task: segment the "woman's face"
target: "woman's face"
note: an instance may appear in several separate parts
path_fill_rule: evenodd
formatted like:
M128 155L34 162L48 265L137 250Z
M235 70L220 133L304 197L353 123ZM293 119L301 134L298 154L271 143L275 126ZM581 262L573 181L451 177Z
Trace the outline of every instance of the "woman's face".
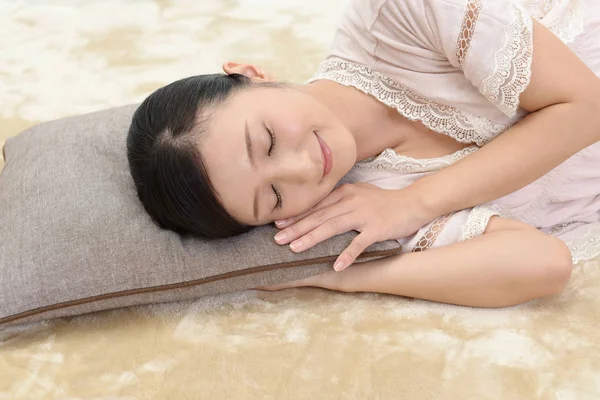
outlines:
M209 115L209 127L199 146L210 178L219 198L228 212L239 222L250 225L261 225L298 215L312 207L332 191L336 184L352 167L356 160L356 144L351 134L333 113L312 96L297 89L285 87L262 87L258 86L235 93L225 104Z

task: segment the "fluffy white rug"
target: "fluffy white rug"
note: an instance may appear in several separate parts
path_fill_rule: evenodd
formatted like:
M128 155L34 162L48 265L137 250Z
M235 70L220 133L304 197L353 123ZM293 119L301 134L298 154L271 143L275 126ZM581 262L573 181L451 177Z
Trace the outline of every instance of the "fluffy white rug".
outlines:
M374 294L341 294L318 289L296 289L273 293L250 291L201 299L191 302L125 309L11 329L0 334L0 400L74 399L340 399L600 399L600 259L577 266L569 287L561 296L503 310L476 310ZM153 89L183 76L218 71L221 63L229 60L250 61L260 64L285 80L301 81L310 76L325 54L344 5L344 0L223 0L51 1L19 2L0 0L0 141L37 122L139 101Z

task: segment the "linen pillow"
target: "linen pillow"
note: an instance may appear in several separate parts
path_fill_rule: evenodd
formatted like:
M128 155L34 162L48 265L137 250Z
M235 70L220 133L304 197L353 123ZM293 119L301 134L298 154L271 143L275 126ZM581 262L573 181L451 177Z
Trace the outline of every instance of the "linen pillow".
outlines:
M126 156L126 135L136 104L41 124L7 140L4 148L5 165L0 177L0 324L15 324L140 304L183 300L226 292L243 290L302 278L331 269L331 264L356 234L350 233L336 237L300 254L293 253L285 246L276 245L272 238L276 230L273 226L263 226L241 236L222 240L206 241L180 235L156 227L137 198ZM398 253L400 249L395 240L371 246L363 255L361 261Z

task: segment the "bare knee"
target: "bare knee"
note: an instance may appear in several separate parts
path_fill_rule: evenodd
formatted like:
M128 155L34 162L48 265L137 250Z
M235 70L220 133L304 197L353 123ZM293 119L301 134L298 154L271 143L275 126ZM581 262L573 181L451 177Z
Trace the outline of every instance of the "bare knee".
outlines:
M563 291L571 277L573 267L572 256L570 250L563 241L548 235L547 240L552 243L548 245L548 253L544 257L547 263L548 279L548 287L549 291L548 295L557 294Z
M564 290L571 276L573 268L572 256L569 249L563 241L559 239L541 232L534 227L519 221L511 220L498 217L491 217L485 233L504 231L518 232L520 244L525 244L530 252L529 260L525 270L523 270L522 275L527 288L528 299L558 294Z

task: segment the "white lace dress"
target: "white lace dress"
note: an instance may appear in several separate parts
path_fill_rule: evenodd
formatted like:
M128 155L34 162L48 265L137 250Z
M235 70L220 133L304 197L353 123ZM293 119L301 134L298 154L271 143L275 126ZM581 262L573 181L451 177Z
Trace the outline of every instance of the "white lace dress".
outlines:
M519 96L529 84L533 51L532 18L539 20L569 46L596 74L600 77L600 0L351 0L335 38L330 54L310 81L329 79L371 95L407 118L420 121L429 128L472 146L446 157L422 160L402 156L389 149L374 158L357 164L345 180L369 182L388 189L399 189L474 152L523 118L528 113L519 107ZM523 221L562 239L569 245L575 262L600 255L600 142L580 152L540 179L515 193L481 206L440 217L409 238L397 240L409 251L420 251L449 244L482 234L491 216L499 215Z

